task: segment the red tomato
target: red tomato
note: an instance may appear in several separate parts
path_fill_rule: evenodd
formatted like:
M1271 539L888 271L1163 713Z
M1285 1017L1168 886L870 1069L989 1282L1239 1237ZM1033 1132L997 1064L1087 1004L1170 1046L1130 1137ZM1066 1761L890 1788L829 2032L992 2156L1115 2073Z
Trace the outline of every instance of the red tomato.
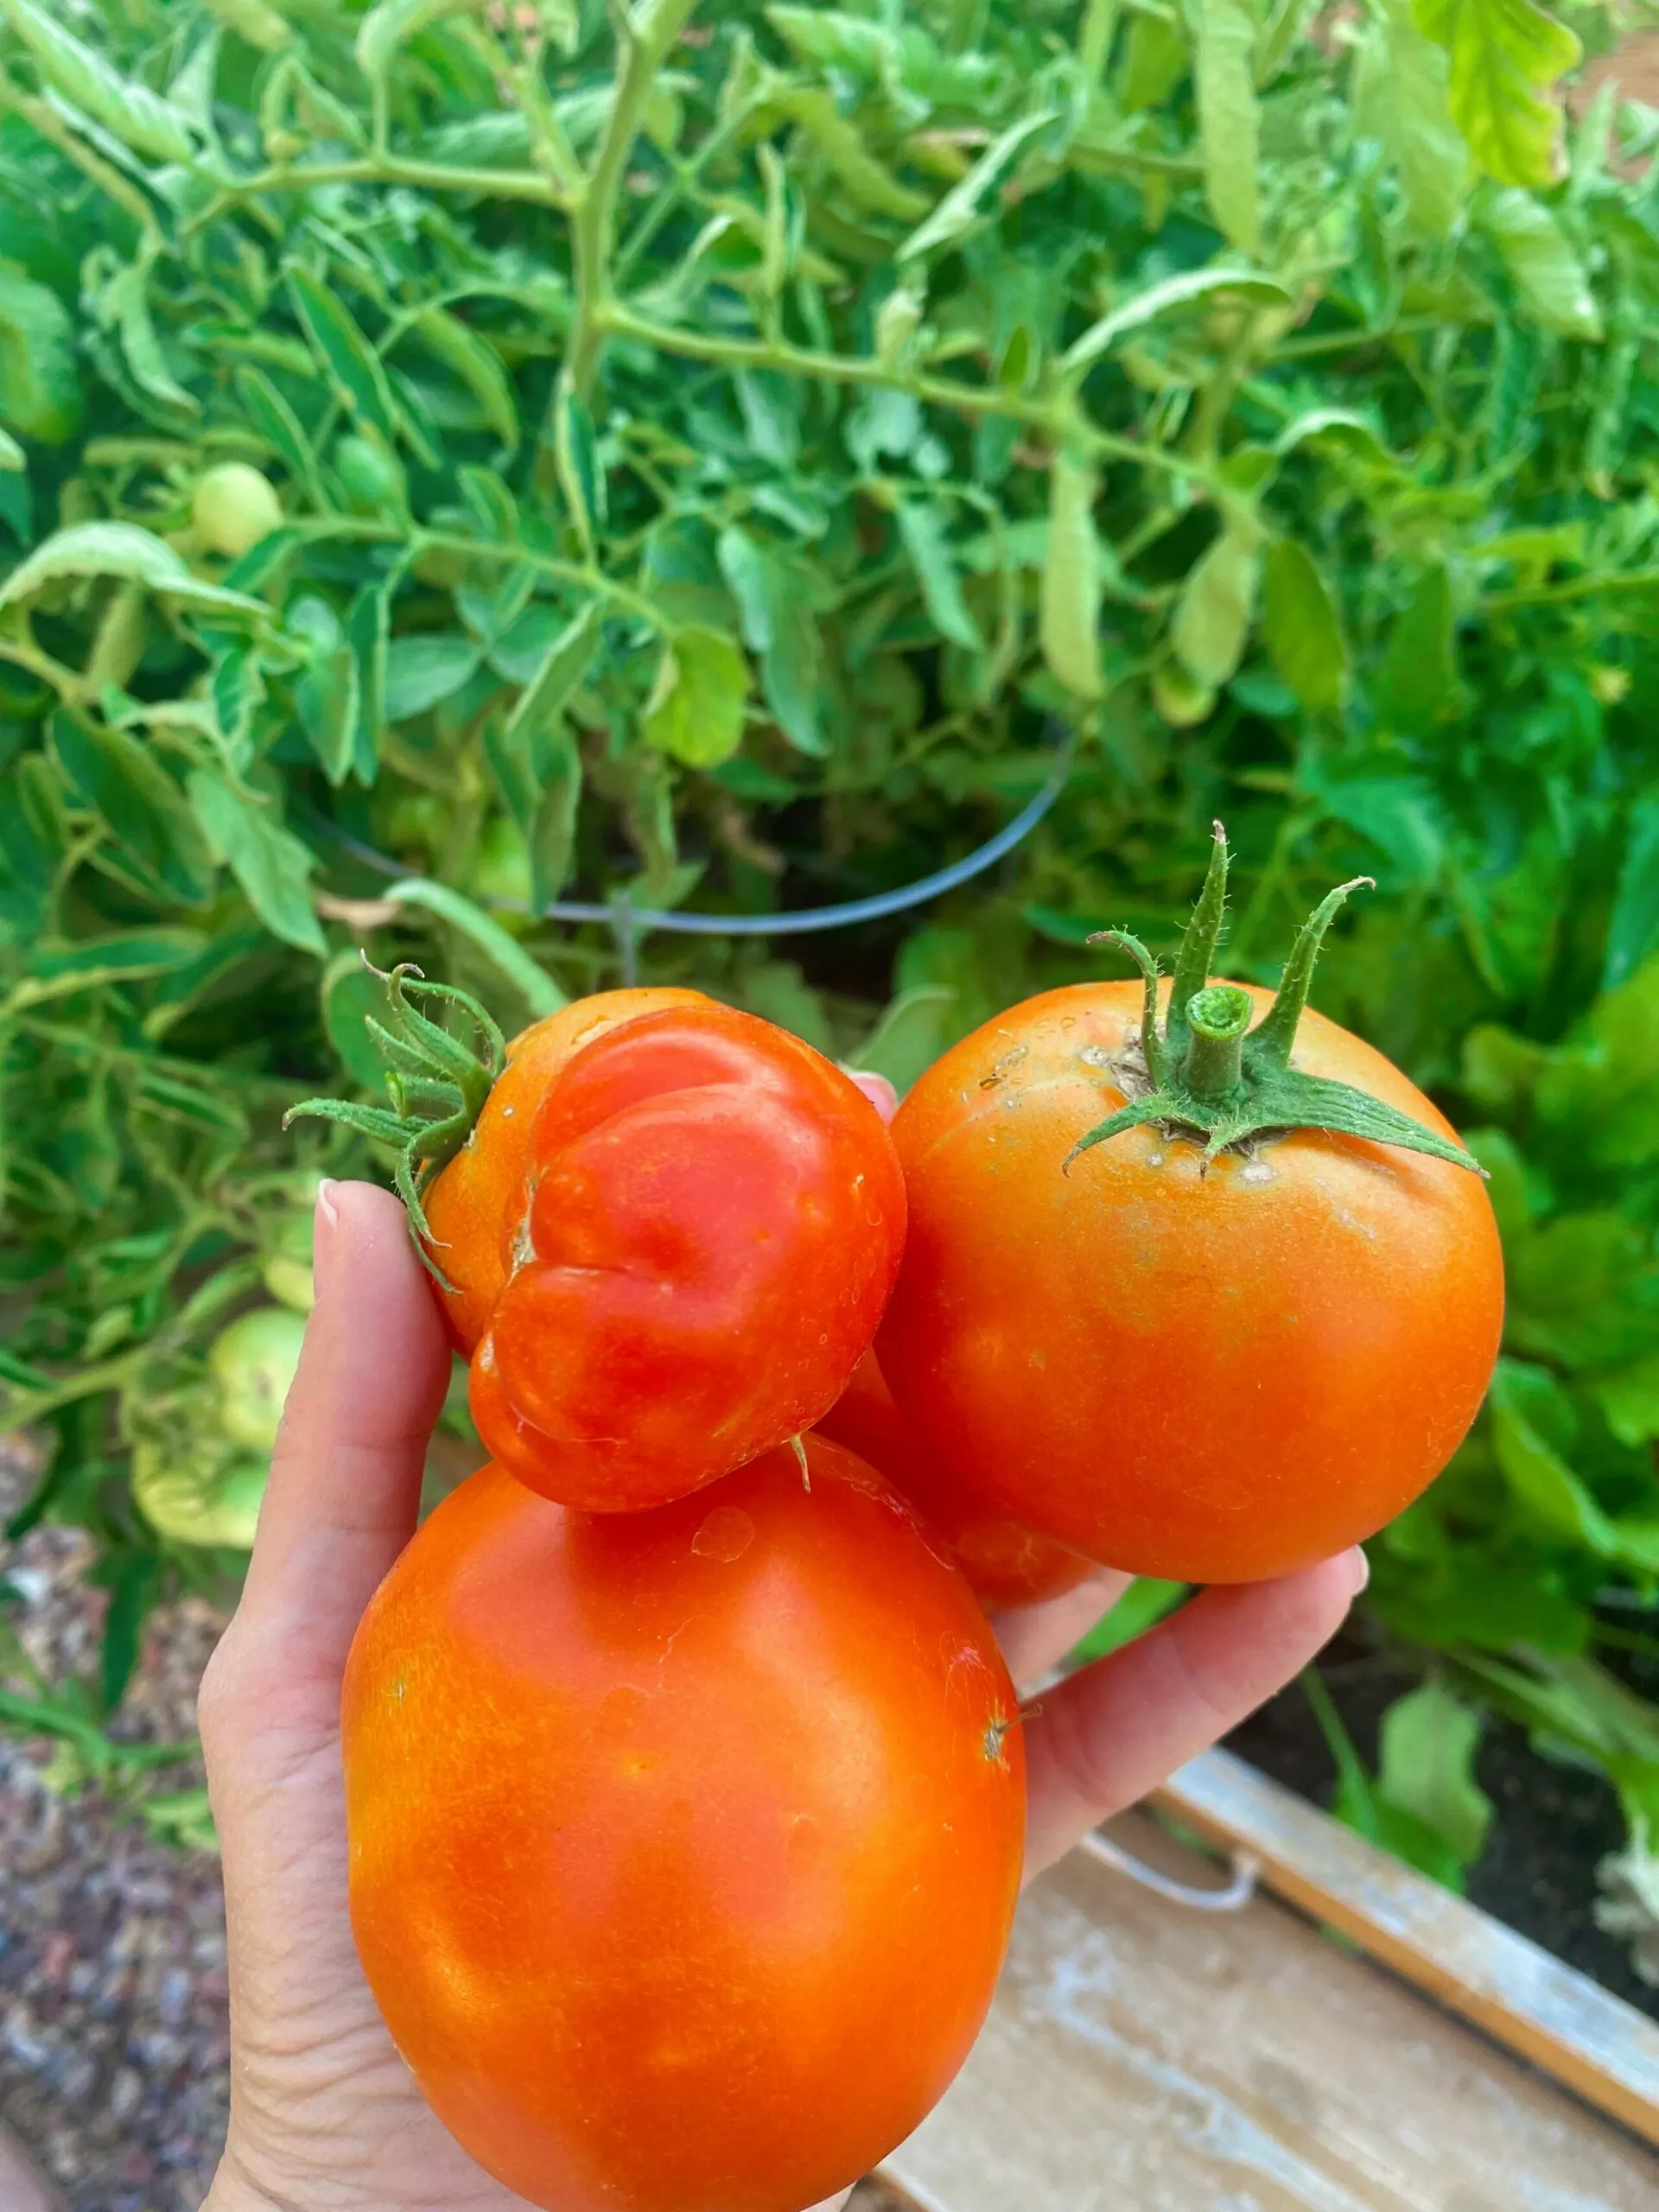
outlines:
M488 1466L436 1509L380 1589L359 1627L346 1675L343 1714L352 1918L363 1966L390 2031L440 2120L505 2187L557 2212L799 2212L863 2173L916 2126L948 2085L982 2023L1007 1942L1023 1857L1024 1760L1014 1693L979 1607L912 1511L853 1455L813 1435L805 1443L811 1486L783 1446L702 1493L643 1516L567 1514Z
M1015 1007L950 1050L909 1094L893 1126L910 1194L909 1240L899 1285L877 1343L882 1370L916 1429L987 1505L1118 1569L1179 1580L1242 1581L1287 1573L1371 1534L1416 1497L1449 1459L1478 1410L1496 1355L1503 1317L1502 1253L1484 1185L1465 1168L1395 1147L1303 1128L1205 1161L1199 1146L1143 1125L1098 1144L1061 1169L1074 1145L1127 1099L1121 1083L1141 1020L1140 986L1108 982L1052 991ZM1444 1117L1382 1054L1309 1011L1296 1033L1295 1067L1354 1085L1449 1137Z
M983 1604L993 1611L1036 1603L1073 1588L1097 1571L1094 1562L992 1510L953 1479L899 1411L872 1351L862 1358L846 1391L818 1424L818 1432L856 1452L887 1479L927 1519Z
M643 1510L714 1479L809 1427L834 1402L870 1340L896 1275L904 1236L905 1197L895 1152L877 1111L848 1077L805 1044L757 1018L690 993L613 994L563 1011L521 1038L466 1147L435 1179L424 1202L436 1258L455 1290L446 1304L471 1363L471 1409L487 1449L530 1486L590 1510Z

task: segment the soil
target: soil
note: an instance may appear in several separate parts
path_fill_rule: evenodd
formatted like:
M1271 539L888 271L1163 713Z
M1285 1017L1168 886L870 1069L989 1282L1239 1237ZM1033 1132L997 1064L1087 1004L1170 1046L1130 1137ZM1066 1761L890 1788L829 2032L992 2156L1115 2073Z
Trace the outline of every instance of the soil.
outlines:
M1532 1750L1523 1730L1496 1718L1487 1722L1476 1763L1476 1777L1497 1808L1486 1848L1469 1878L1467 1892L1472 1903L1560 1957L1637 2008L1659 2020L1659 1991L1634 1973L1627 1945L1595 1925L1596 1867L1624 1842L1624 1827L1615 1793L1599 1775L1545 1759ZM1294 1684L1232 1733L1229 1746L1278 1781L1322 1807L1330 1806L1337 1786L1334 1764L1306 1695ZM1385 1652L1370 1649L1359 1636L1344 1634L1320 1662L1320 1672L1359 1753L1375 1772L1381 1716L1388 1706L1421 1677Z

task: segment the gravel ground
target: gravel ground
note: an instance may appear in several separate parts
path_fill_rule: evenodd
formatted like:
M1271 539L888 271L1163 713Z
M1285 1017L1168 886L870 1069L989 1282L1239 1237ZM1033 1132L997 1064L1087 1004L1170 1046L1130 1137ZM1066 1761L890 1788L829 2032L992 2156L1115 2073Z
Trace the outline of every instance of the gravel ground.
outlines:
M131 1808L95 1787L66 1791L70 1768L54 1741L0 1735L0 2114L58 2186L73 2212L196 2212L217 2161L228 2102L224 1916L217 1858L153 1839ZM92 1546L78 1531L41 1527L0 1553L0 1574L17 1595L6 1614L33 1663L52 1681L96 1674L104 1594L86 1585ZM171 1742L193 1735L196 1684L223 1621L200 1599L188 1599L154 1615L118 1728L127 1741ZM0 1446L0 1522L28 1495L35 1471L16 1445ZM155 1786L179 1789L200 1783L200 1767L178 1766L157 1773Z

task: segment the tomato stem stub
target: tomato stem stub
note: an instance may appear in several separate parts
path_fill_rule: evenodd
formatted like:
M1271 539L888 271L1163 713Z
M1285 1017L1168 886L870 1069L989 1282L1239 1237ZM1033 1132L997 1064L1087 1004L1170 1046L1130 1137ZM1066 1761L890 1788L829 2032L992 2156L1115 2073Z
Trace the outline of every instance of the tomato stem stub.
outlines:
M442 1287L450 1288L426 1249L432 1238L421 1197L434 1178L465 1144L505 1060L505 1043L499 1027L474 997L455 986L429 982L413 963L401 963L386 975L373 968L365 954L364 964L386 985L388 1022L365 1016L365 1026L382 1063L391 1110L355 1101L317 1097L296 1104L284 1117L284 1128L302 1116L328 1119L395 1150L394 1183L406 1206L416 1251ZM455 1005L477 1029L483 1051L476 1050L419 1011L415 996Z
M1147 1086L1079 1141L1062 1165L1067 1171L1080 1154L1134 1127L1157 1124L1173 1136L1202 1143L1207 1159L1264 1133L1314 1128L1424 1153L1481 1174L1484 1172L1467 1150L1359 1088L1300 1073L1291 1066L1291 1054L1323 938L1348 897L1371 880L1357 878L1330 892L1296 936L1274 1001L1255 1030L1249 1027L1255 1002L1242 987L1209 982L1224 914L1229 857L1223 825L1217 823L1205 884L1179 949L1166 1020L1159 1026L1159 964L1146 946L1125 931L1099 931L1090 942L1112 944L1129 955L1141 972L1145 988L1141 1040Z

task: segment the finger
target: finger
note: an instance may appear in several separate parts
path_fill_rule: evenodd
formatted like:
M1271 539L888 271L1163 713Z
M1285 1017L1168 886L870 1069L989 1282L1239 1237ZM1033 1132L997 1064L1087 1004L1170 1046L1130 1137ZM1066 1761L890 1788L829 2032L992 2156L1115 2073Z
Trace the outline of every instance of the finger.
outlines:
M317 1199L315 1268L317 1295L276 1446L239 1617L241 1632L269 1629L280 1634L295 1662L310 1671L339 1669L368 1599L407 1541L416 1524L426 1445L442 1403L450 1357L436 1306L412 1249L403 1206L391 1193L363 1183L324 1184Z
M892 1122L898 1109L897 1090L886 1076L870 1071L848 1070L850 1080L874 1104L884 1122Z
M1126 1573L1103 1569L1074 1588L1048 1600L996 1615L992 1624L1012 1678L1022 1688L1033 1682L1059 1662L1113 1606L1134 1579Z
M1090 1828L1132 1803L1242 1720L1306 1664L1338 1629L1365 1579L1363 1554L1354 1550L1277 1582L1211 1588L1145 1636L1047 1691L1028 1717L1026 1732L1029 1795L1026 1871L1027 1879L1058 1858Z

